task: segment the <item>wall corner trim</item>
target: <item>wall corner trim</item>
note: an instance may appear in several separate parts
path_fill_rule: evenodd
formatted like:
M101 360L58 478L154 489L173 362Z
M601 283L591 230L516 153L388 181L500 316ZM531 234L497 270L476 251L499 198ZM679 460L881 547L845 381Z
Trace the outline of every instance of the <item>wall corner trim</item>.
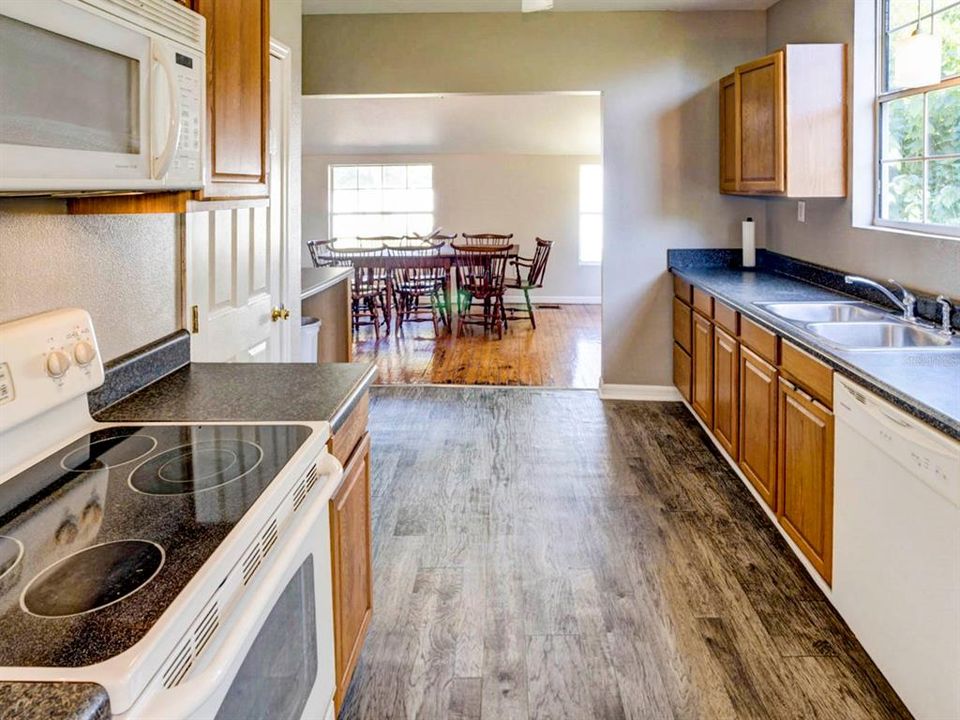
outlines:
M681 401L681 396L677 388L671 386L649 385L617 384L609 384L601 381L599 395L602 400L660 401Z

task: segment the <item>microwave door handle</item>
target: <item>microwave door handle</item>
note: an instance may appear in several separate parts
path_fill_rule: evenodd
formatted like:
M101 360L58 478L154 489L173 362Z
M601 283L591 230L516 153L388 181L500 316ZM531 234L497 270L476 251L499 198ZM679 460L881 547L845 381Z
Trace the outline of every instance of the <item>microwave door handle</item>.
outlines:
M168 122L166 140L162 151L153 157L153 179L162 179L168 171L177 148L181 127L178 87L176 81L176 71L172 61L160 43L154 42L153 49L154 60L160 65L166 75L169 100L170 116ZM152 82L156 82L155 75Z

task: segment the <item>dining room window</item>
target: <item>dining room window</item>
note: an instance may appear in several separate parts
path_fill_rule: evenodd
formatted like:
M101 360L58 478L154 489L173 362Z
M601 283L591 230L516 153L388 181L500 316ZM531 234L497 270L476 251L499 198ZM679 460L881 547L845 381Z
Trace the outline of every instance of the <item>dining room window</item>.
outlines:
M603 173L601 164L584 164L580 166L579 181L579 262L583 265L600 264L602 260L603 238Z
M331 239L354 239L358 237L393 236L407 236L415 233L428 234L434 227L434 215L433 165L429 164L363 164L343 165L335 164L329 166L329 230Z
M960 0L879 0L878 42L879 48L877 108L878 128L877 161L876 224L920 231L960 236Z

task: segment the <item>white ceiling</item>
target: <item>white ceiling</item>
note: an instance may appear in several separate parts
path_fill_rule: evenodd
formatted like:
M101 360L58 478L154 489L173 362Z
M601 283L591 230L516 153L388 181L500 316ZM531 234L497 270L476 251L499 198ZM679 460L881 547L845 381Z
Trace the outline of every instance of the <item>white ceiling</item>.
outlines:
M521 0L303 0L303 14L408 13L483 12L520 12ZM743 10L763 10L773 5L776 0L555 0L554 11L664 11Z
M467 95L368 97L337 97L304 96L303 101L303 153L307 155L396 154L528 154L599 155L601 151L601 99L599 95L541 94L537 95Z

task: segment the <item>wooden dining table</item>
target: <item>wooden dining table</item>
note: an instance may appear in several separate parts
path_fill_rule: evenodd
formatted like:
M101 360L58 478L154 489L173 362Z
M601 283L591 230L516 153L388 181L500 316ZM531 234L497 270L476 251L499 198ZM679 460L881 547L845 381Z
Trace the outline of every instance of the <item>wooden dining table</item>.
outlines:
M384 312L388 333L391 325L394 291L392 270L400 265L398 257L389 255L386 251L381 255L374 255L364 256L359 264L356 257L352 259L353 264L368 268L385 269L386 299ZM454 274L453 270L456 266L456 253L451 245L444 245L437 255L424 255L418 259L418 266L425 268L444 268L447 273L447 283L444 289L444 298L445 306L449 312L454 290ZM508 257L515 260L519 255L520 247L517 243L503 246L508 252ZM409 268L409 259L404 257L403 261ZM363 249L359 245L357 249Z

